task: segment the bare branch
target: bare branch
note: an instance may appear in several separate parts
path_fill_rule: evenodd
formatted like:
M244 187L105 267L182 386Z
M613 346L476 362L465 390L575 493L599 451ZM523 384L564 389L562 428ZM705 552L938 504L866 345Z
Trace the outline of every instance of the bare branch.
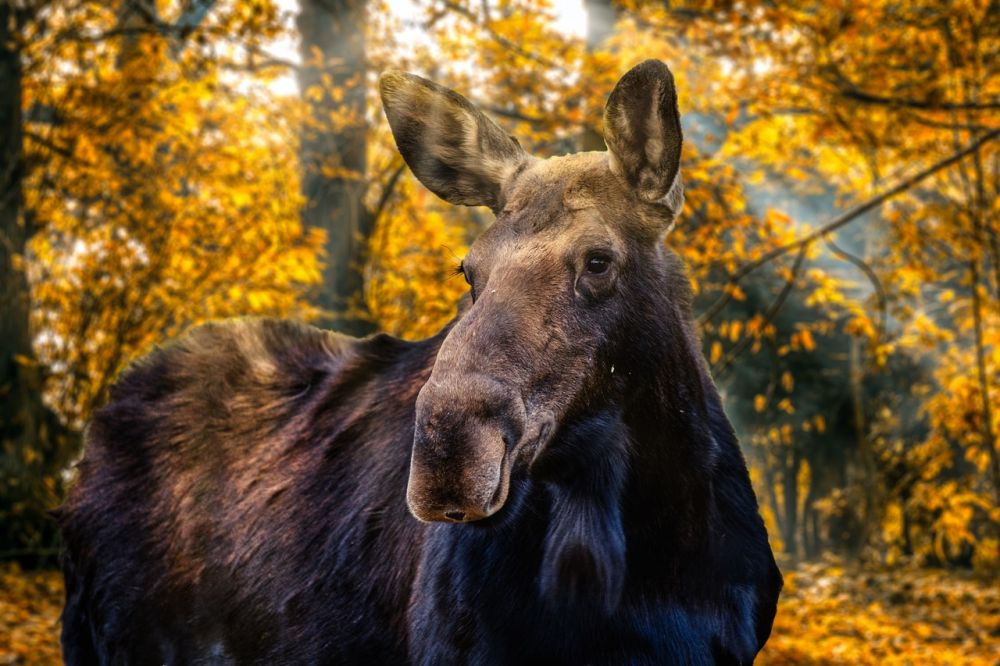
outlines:
M68 159L76 161L81 161L73 154L72 150L66 147L57 145L45 137L24 128L23 133L24 137Z
M982 146L1000 135L1000 127L983 135L964 148L901 181L891 188L876 196L852 208L797 240L769 251L756 260L745 264L729 276L727 285L734 286L745 277L767 263L793 250L807 247L879 206L886 201L912 188L930 176L949 167L975 152ZM698 322L702 324L712 319L732 299L732 289L724 290L720 298L699 317Z
M841 96L864 104L938 111L959 110L965 110L982 111L1000 109L1000 100L980 103L968 102L953 102L929 100L923 100L883 96L870 93L854 87L843 87L838 90Z

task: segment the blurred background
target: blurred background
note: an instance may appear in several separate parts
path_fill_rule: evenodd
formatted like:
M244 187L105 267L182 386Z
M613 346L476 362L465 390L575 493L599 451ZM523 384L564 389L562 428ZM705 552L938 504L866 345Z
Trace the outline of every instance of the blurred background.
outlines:
M686 208L667 241L689 264L705 352L739 435L787 583L771 641L761 657L766 664L998 664L1000 655L1000 5L986 0L814 0L810 2L583 0L0 0L0 663L56 663L61 586L57 535L45 511L59 504L80 451L82 427L127 363L199 322L242 315L292 317L357 335L383 330L409 339L428 336L449 320L466 285L452 270L491 217L488 211L448 207L415 182L394 147L376 94L376 76L389 67L417 72L465 93L539 156L600 149L603 103L619 76L644 58L661 58L675 71L683 114Z

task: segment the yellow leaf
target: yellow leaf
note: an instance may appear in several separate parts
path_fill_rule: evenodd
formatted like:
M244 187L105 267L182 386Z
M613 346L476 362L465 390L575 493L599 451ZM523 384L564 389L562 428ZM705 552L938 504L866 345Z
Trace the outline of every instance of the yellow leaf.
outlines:
M781 378L781 382L783 389L787 392L793 391L794 387L794 380L792 374L787 371L782 374Z

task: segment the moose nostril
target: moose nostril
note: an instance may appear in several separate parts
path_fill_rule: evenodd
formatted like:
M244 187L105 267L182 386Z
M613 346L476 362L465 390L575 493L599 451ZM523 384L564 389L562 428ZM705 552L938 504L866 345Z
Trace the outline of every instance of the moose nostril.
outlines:
M454 511L448 511L444 513L445 517L452 521L459 522L464 521L465 517L465 513L462 511L452 510Z

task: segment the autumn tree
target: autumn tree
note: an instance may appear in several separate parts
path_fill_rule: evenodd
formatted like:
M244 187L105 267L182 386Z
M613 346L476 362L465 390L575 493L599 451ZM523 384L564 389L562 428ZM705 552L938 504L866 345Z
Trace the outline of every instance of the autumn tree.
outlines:
M257 314L310 318L314 313L303 297L320 280L318 258L325 237L302 227L296 155L299 107L295 100L273 99L266 87L277 71L260 55L259 40L274 39L283 29L278 8L273 3L106 3L68 1L48 4L25 16L12 40L20 51L25 118L11 126L25 135L22 225L30 223L23 256L31 293L30 321L36 357L45 374L32 389L33 399L45 398L63 424L76 431L103 401L116 375L132 359L198 322L222 317ZM3 524L11 527L9 546L35 546L41 511L57 505L66 461L78 451L71 443L60 447L61 464L17 472L17 483L37 482L46 492L29 492L30 516L5 512ZM19 455L46 459L44 439L32 434Z
M45 375L32 346L31 301L26 270L27 245L35 230L34 220L24 212L23 184L28 168L23 145L23 71L20 32L31 18L33 9L30 5L18 6L5 2L0 7L0 173L0 519L0 548L9 556L33 556L52 536L52 529L45 526L44 511L58 500L56 477L77 440L41 400Z

